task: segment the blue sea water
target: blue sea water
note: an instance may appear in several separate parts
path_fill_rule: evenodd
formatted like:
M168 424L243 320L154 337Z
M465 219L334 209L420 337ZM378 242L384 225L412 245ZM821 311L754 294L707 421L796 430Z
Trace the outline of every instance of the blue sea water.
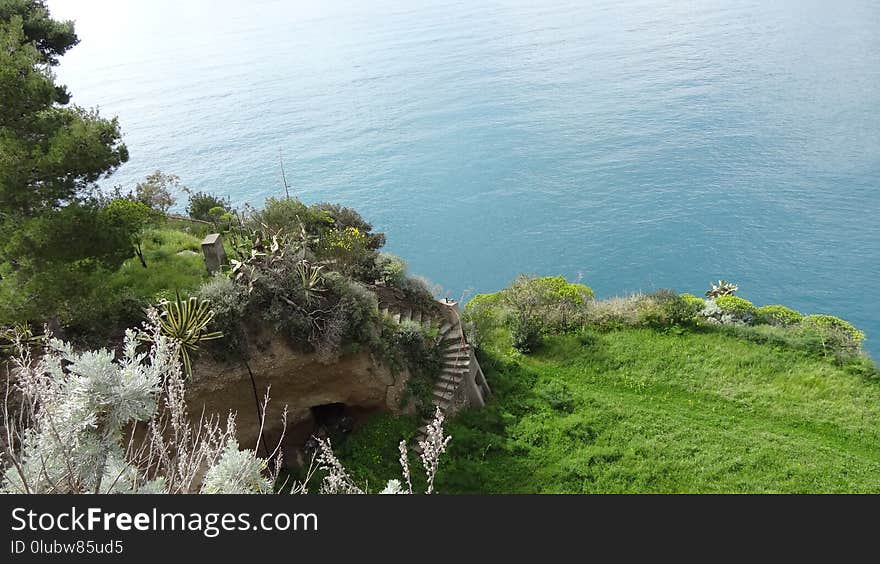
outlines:
M333 201L354 207L389 237L388 249L408 260L413 270L446 287L452 297L500 289L520 272L580 276L602 296L668 287L700 294L719 276L738 282L741 294L759 304L783 303L805 312L839 314L869 332L868 350L880 358L880 84L880 3L872 1L553 1L282 1L50 0L54 14L76 19L82 43L65 56L57 74L70 87L75 102L119 117L132 158L107 183L130 186L156 168L178 174L188 187L229 195L236 204L259 204L269 195L281 196L279 153L295 195L308 202Z

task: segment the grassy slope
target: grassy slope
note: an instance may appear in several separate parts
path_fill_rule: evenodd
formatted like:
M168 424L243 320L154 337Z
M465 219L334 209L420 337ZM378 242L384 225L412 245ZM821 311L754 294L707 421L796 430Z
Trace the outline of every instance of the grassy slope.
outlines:
M500 330L484 355L483 367L496 394L488 409L464 413L448 426L453 441L437 481L440 492L570 493L595 492L880 492L880 383L800 352L742 341L720 333L665 334L645 329L629 329L605 333L585 333L551 338L540 352L526 357L509 352L508 336ZM367 431L354 436L345 450L386 450L385 477L393 476L394 443L398 438ZM361 473L364 460L347 460ZM391 447L377 446L381 440Z
M149 229L144 235L142 247L148 267L144 269L137 258L128 259L117 272L112 275L109 283L114 292L119 292L128 289L135 297L151 300L161 292L173 294L175 290L187 293L196 289L208 277L201 249L201 239L173 228ZM180 251L194 251L197 255L179 255Z

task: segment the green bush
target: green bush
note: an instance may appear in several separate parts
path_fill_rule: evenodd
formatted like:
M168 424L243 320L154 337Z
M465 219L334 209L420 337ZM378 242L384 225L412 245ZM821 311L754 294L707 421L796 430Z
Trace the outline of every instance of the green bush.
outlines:
M785 306L779 305L765 305L757 309L756 314L756 323L780 326L790 326L798 323L805 317L801 313Z
M317 308L329 312L322 315L321 324L318 330L312 333L310 341L320 359L326 362L334 362L342 351L343 344L374 346L379 337L376 322L378 318L378 303L376 295L361 284L349 279L338 273L330 271L324 277L326 291L321 298L323 305Z
M378 279L386 285L390 287L399 287L403 284L406 277L407 267L406 263L399 257L385 253L379 253L375 261Z
M846 321L835 316L818 314L805 316L801 323L806 326L815 328L819 330L824 334L829 334L838 333L850 341L856 348L860 347L865 338L865 334Z
M500 297L499 292L490 294L479 294L473 297L465 306L462 315L462 321L470 344L478 349L491 332L502 324L498 308Z
M511 328L512 345L514 349L524 354L528 354L535 351L540 346L541 340L541 329L540 325L533 321L528 319L514 318Z
M666 312L665 303L662 303L651 297L647 297L638 302L638 325L658 329L666 328L674 324Z
M582 284L567 282L564 277L536 277L520 275L511 285L501 291L501 298L511 318L515 320L514 334L524 338L523 344L533 339L529 335L535 331L562 331L578 324L582 321L586 307L595 298L592 289Z
M220 215L226 212L231 212L233 208L229 199L208 193L199 191L190 193L189 198L189 202L186 209L187 213L191 218L203 221L215 221L211 213L216 207L221 209Z
M437 306L434 292L432 290L432 285L426 278L419 276L407 275L403 280L399 288L403 293L406 301L411 304L427 310L434 310Z
M384 246L386 240L384 233L374 233L372 230L372 225L363 219L363 218L356 210L342 206L338 204L322 203L314 205L310 208L314 214L329 222L330 226L341 233L350 228L355 229L363 234L366 248L372 251L376 251Z
M741 318L749 316L754 316L758 309L749 301L743 298L733 295L724 295L714 299L715 304L725 313Z
M373 282L376 278L375 265L376 267L375 252L368 247L369 241L368 234L355 227L347 227L341 230L335 228L328 230L320 240L317 249L317 255L320 259L330 261L335 269L351 277L368 282Z
M372 226L355 211L338 205L325 203L309 206L295 199L280 199L268 198L263 209L254 213L248 221L247 228L268 233L279 233L289 236L305 248L306 255L319 261L329 263L328 268L341 272L347 276L371 285L380 277L376 264L378 251L385 243L385 234L372 232Z
M694 310L694 316L705 307L705 300L702 298L689 293L684 293L680 295L681 299L688 303L689 308Z
M442 353L425 331L424 327L411 321L406 321L396 326L395 347L409 369L410 377L407 384L409 395L416 399L416 406L420 416L425 417L430 416L433 410L432 393L435 382L442 368Z
M692 323L698 312L702 310L705 304L703 300L690 294L677 295L673 290L661 290L650 296L651 299L657 303L662 311L662 316L654 316L658 318L665 318L666 324L677 325L687 325Z
M274 198L267 198L262 209L253 213L248 223L248 228L275 232L282 231L288 233L300 233L301 226L310 235L323 234L324 230L332 226L332 219L325 213L312 209L298 200L285 198L278 199Z
M803 322L793 325L785 326L764 324L750 326L733 324L716 326L712 329L731 335L744 340L788 349L804 351L817 356L828 358L841 365L847 365L860 359L858 346L850 336L840 330Z
M197 295L201 300L206 300L211 303L211 308L214 312L213 329L223 332L224 338L219 343L209 343L206 347L218 357L233 357L237 355L246 355L247 351L245 331L243 323L247 301L244 291L229 278L218 274L213 277L199 288Z

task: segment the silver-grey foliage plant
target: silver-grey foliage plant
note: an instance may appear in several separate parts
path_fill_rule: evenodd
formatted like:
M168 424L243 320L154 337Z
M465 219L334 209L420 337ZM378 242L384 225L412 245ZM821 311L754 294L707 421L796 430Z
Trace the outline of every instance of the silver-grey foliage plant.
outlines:
M178 354L181 344L161 333L157 312L152 311L143 331L150 333L145 351L143 332L127 330L121 355L109 350L78 352L69 344L54 338L47 339L43 355L34 359L31 346L22 340L17 343L18 355L12 360L4 401L0 467L0 493L271 493L282 462L279 443L267 460L256 456L254 449L241 449L236 438L235 413L225 419L204 416L195 424L190 421L185 398L185 380ZM442 414L438 414L423 445L422 459L429 477L428 494L432 489L438 462L450 438L442 436ZM332 465L335 471L348 476L327 445L321 466ZM361 490L347 485L324 483L321 490L327 493ZM411 493L412 489L393 479L385 489L390 493ZM306 493L308 479L291 485L292 493ZM409 484L409 470L404 464L405 481ZM405 465L405 445L401 444L402 460ZM262 414L269 399L266 393ZM282 428L286 427L286 411Z

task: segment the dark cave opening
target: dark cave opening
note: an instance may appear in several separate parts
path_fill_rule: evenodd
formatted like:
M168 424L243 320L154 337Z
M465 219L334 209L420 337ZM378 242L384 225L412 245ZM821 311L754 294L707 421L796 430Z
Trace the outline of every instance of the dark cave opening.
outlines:
M285 433L284 444L284 465L290 468L308 466L309 462L316 451L318 444L316 439L330 439L334 446L342 441L363 422L380 409L352 406L339 402L332 402L313 406L309 410L309 417L297 423L288 426Z

